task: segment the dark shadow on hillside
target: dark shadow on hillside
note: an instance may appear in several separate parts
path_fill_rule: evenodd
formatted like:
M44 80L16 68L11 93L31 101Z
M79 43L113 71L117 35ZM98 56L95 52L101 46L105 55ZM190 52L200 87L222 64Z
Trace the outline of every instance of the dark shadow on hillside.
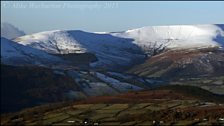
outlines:
M134 43L133 44L134 39L117 37L109 34L101 34L85 32L80 30L72 30L70 31L64 31L68 33L67 36L68 37L77 41L77 44L81 45L81 48L85 48L89 54L90 53L95 54L98 60L97 63L99 64L95 64L96 69L97 68L115 69L117 68L122 69L126 69L136 64L141 63L146 59L144 52L139 46ZM48 47L50 45L46 45L44 42L38 41L37 42L33 42L30 46L44 48ZM60 53L60 49L57 47L57 43L54 40L50 40L51 45L54 49L54 46Z
M100 59L112 64L116 67L116 66L123 67L123 68L128 66L129 67L142 62L144 61L145 57L143 50L137 45L133 43L134 39L126 38L122 38L110 35L111 34L102 34L90 33L78 30L73 30L75 31L68 31L69 34L82 45L83 48L85 48L92 53L95 53L96 57L100 60Z

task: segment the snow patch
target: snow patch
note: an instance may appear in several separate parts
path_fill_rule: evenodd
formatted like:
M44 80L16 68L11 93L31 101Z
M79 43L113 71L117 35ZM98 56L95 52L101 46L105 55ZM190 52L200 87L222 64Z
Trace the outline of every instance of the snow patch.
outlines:
M103 81L109 84L116 89L120 91L136 90L140 90L143 89L139 87L128 83L120 82L120 81L113 78L107 76L101 73L97 72L96 71L96 76Z

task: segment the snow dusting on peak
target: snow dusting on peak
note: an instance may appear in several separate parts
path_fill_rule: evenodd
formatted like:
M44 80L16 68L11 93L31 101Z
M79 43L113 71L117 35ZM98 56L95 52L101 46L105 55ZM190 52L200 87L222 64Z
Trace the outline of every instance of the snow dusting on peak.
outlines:
M149 26L130 30L122 32L98 32L94 33L86 32L78 30L59 30L43 32L38 33L30 35L23 36L15 39L15 41L21 44L28 46L54 54L82 53L86 53L86 52L95 54L98 60L97 62L91 64L91 66L117 66L121 65L126 66L135 63L135 61L140 61L144 59L146 54L149 56L157 54L166 49L195 49L202 48L219 47L223 44L224 32L222 28L217 25L175 25L171 26Z
M21 44L26 45L45 51L49 53L55 54L59 54L76 53L81 53L85 52L85 49L80 50L81 46L75 40L71 38L67 31L53 30L55 31L50 31L37 33L30 35L28 35L14 39Z
M43 32L25 36L15 39L15 41L21 44L45 51L49 53L56 54L80 53L84 53L86 52L95 54L98 60L96 63L92 63L91 66L117 66L121 65L126 66L134 63L136 59L143 59L144 55L140 48L136 45L132 43L133 39L123 38L118 37L110 35L111 34L105 34L91 33L78 30L72 30L68 31L57 31Z
M172 26L149 26L136 29L129 30L125 32L121 33L114 33L113 35L122 37L131 38L135 39L135 43L141 46L148 46L150 47L155 45L157 46L161 46L165 47L169 49L179 49L194 48L213 47L221 45L215 41L214 40L214 39L219 33L223 38L224 36L223 34L224 32L222 29L215 25L174 25Z
M51 55L39 50L26 46L19 44L15 42L2 37L1 38L1 63L6 64L18 66L16 65L34 65L47 66L51 64L53 64L62 63L63 61L59 58Z

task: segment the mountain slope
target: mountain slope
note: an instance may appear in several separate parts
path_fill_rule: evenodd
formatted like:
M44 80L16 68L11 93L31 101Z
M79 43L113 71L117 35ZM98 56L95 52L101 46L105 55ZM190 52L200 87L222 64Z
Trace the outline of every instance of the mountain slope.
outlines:
M5 64L14 65L40 65L44 66L58 64L65 62L59 58L46 53L46 52L41 51L27 46L22 45L7 39L1 37L1 63Z
M15 66L1 65L1 113L15 111L21 110L19 109L24 108L51 102L65 101L69 97L66 97L66 92L70 91L71 90L79 90L78 86L77 85L71 77L65 76L61 74L58 74L52 70L47 68L32 66Z
M175 25L171 26L150 26L126 31L126 32L117 33L113 33L113 35L127 38L131 38L135 40L135 43L143 48L150 55L154 55L154 51L166 49L192 49L213 47L220 46L220 41L216 41L217 37L222 38L224 38L224 32L220 25Z
M222 50L212 49L202 49L198 50L190 50L168 51L154 56L145 61L143 64L137 65L128 71L132 73L143 76L150 77L162 77L168 79L172 79L184 77L185 78L199 77L208 76L220 76L224 75L224 53Z
M76 30L74 31L62 31L58 30L38 33L17 38L16 41L24 45L30 46L38 49L43 50L49 53L57 54L80 53L85 53L87 52L95 54L98 60L97 62L91 64L91 66L106 67L108 68L118 66L130 66L140 62L144 60L146 54L149 56L155 55L168 49L195 49L202 48L221 47L224 36L223 29L217 25L177 25L175 26L153 26L145 27L137 29L129 30L124 32L102 33L90 33Z
M9 39L13 39L18 37L23 36L25 35L24 31L22 31L17 28L11 24L4 22L2 23L1 24L1 37L3 37Z
M144 58L144 57L143 53L139 47L132 43L132 39L121 38L113 36L109 34L101 34L91 33L80 31L76 30L78 31L57 31L43 32L31 35L20 37L15 40L21 44L25 45L42 50L43 50L49 53L56 54L80 53L94 53L98 60L97 62L91 64L91 66L101 67L105 67L110 68L110 66L114 67L119 66L126 66L134 64L135 62L140 60Z
M87 71L71 69L68 70L54 69L36 66L15 66L5 65L1 64L1 112L6 112L15 111L25 107L27 107L49 103L55 102L68 101L72 100L76 101L81 99L85 99L92 96L104 96L113 95L125 92L152 88L159 85L152 85L158 82L152 82L147 82L145 78L118 73L121 77L119 78L114 75L110 75L113 73L105 73L98 71Z

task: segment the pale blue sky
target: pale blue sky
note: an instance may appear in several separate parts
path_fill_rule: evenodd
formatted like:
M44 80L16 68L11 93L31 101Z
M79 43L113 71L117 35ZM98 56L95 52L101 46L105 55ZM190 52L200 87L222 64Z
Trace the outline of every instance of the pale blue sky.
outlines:
M62 29L68 29L89 31L93 32L102 31L121 31L144 26L155 25L167 25L190 24L211 24L224 23L224 2L196 2L192 1L182 2L161 2L163 1L155 2L146 1L144 2L125 1L119 2L77 2L55 2L51 1L45 2L1 2L1 22L8 22L16 26L27 33L32 33L49 30Z

